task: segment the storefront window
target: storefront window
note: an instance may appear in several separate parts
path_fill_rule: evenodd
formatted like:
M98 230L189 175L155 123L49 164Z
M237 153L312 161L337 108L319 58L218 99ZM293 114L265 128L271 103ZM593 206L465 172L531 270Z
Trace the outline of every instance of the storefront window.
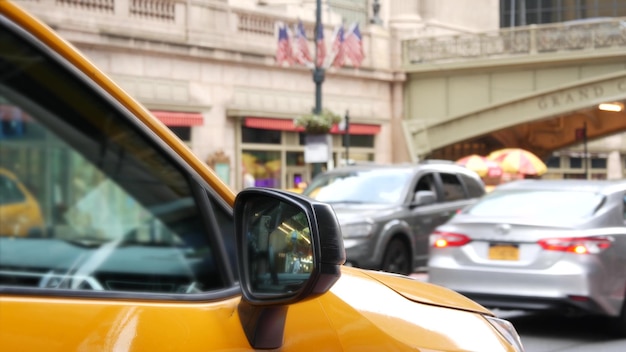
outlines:
M191 140L191 127L185 126L168 126L168 127L177 137L183 141L188 142Z
M246 127L242 127L242 143L267 144L281 144L281 131L261 129L252 128Z
M561 160L560 156L550 156L546 164L548 168L560 168L561 166Z
M348 159L347 164L351 164L369 162L374 162L374 157L373 153L368 153L353 151L351 150L347 153L344 151L340 153L336 153L335 161L337 166L342 166L346 165L346 159Z
M361 147L374 148L374 135L349 135L349 140L345 134L342 138L342 146Z
M280 188L281 170L281 161L280 152L276 151L267 151L243 150L242 157L243 168L248 175L245 175L248 179L250 174L254 179L254 186L259 187L263 187Z
M582 158L578 157L570 157L569 162L570 168L574 169L577 168L582 168L583 163L582 162Z
M586 175L583 173L567 173L563 175L564 180L565 179L586 179Z
M332 133L332 160L328 162L316 163L306 163L304 157L306 146L306 133L252 128L241 126L241 139L240 143L241 159L240 173L238 179L238 189L254 186L295 190L309 183L314 176L323 171L329 166L338 167L346 164L346 156L349 156L349 163L370 162L375 159L374 147L375 135L350 135L350 141L346 142L345 135Z
M607 159L605 158L592 158L591 161L591 168L596 169L606 169L607 167Z
M287 152L287 166L303 166L305 165L304 158L304 152Z
M306 144L306 133L298 133L298 141L300 146L305 146Z

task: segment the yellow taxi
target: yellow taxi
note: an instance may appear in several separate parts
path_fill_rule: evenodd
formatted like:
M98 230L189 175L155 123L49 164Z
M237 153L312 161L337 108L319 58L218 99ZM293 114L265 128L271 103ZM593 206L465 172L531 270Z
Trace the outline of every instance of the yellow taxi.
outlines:
M288 191L250 187L235 195L218 177L160 122L51 29L9 1L0 1L0 103L20 111L25 128L0 141L0 156L12 151L35 181L50 237L40 238L0 236L0 351L249 351L273 349L283 351L523 351L522 343L513 326L483 307L450 290L402 276L346 267L343 243L336 215L330 206Z
M44 235L44 222L40 207L37 201L33 195L28 189L17 177L14 173L4 168L0 168L0 236L15 236L22 237L27 236L36 237L40 237Z

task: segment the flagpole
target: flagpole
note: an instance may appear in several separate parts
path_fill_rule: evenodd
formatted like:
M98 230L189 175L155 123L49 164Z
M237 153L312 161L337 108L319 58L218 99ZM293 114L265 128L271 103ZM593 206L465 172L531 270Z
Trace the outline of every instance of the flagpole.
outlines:
M313 80L315 83L315 105L313 113L316 114L320 114L322 110L322 84L324 80L324 70L318 62L319 49L317 44L315 47L315 63L313 73ZM318 35L317 31L324 30L321 26L321 0L316 0L316 13L315 36L317 42Z

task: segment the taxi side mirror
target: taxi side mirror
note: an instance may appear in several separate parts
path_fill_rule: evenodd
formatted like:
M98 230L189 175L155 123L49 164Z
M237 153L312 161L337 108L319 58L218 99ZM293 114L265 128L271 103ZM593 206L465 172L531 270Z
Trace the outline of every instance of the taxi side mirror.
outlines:
M252 347L262 349L273 349L282 346L284 326L288 305L304 300L316 297L328 291L340 276L340 268L346 259L340 227L334 211L330 205L290 192L273 189L259 188L251 188L240 191L235 200L234 213L239 271L243 297L238 309L243 328Z

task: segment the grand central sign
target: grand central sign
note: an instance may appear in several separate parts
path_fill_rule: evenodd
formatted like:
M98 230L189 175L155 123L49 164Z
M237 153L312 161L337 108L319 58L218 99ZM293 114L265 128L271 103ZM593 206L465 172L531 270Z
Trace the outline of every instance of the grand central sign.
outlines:
M529 91L524 95L468 113L449 118L444 121L433 119L415 119L403 121L404 131L408 141L408 148L417 156L426 155L431 151L464 140L525 123L547 118L565 115L592 107L601 103L621 101L626 99L626 72L621 71L616 73L583 80L571 81L569 86L558 85L542 91Z
M579 106L580 104L593 105L605 99L615 99L617 94L626 95L626 79L621 78L616 80L607 81L600 84L595 84L588 86L573 88L558 92L545 95L537 98L536 103L538 108L543 111L553 109L559 109L565 107L574 105Z

